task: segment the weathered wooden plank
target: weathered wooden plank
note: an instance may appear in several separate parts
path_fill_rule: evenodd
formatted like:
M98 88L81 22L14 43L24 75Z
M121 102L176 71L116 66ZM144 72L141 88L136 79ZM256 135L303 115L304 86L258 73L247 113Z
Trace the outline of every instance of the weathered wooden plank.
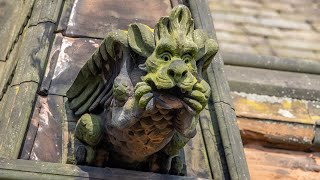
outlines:
M88 38L71 38L65 37L63 39L60 52L56 65L49 90L49 94L52 94L64 96L66 95L66 91L70 88L78 73L82 67L90 57L99 45L101 40L92 39Z
M51 162L61 162L62 156L62 124L64 117L63 111L64 107L63 96L58 96L51 95L44 97L40 96L38 97L40 105L39 114L37 111L31 119L39 119L39 124L34 142L30 156L31 160Z
M22 32L30 16L33 5L35 0L16 1L8 0L2 0L1 6L0 9L1 12L0 17L0 28L1 26L0 33L0 61L4 61L8 58L9 54L14 47L16 42L18 41L19 35L23 33Z
M132 171L128 170L107 168L102 168L86 166L79 166L71 165L56 163L40 162L24 160L12 160L0 159L0 178L3 179L56 179L58 180L65 179L69 180L74 179L111 179L109 180L118 179L135 179L150 180L148 179L161 180L165 179L168 180L197 179L200 179L195 177L177 176L173 176L153 173L145 172Z
M197 132L196 136L189 141L184 148L185 161L187 170L187 176L202 178L212 179L211 170L209 163L207 154L206 149L202 135L202 131L199 123L196 128Z
M223 172L219 173L222 175L221 179L250 179L240 136L239 130L236 123L236 118L229 92L230 92L227 80L224 74L223 65L223 61L219 52L218 52L207 70L209 82L211 86L212 90L213 106L209 107L212 112L211 116L213 125L220 128L217 128L215 133L219 135L219 141L217 138L217 142L222 142L222 150L217 152L221 158L221 165ZM208 8L206 0L190 0L186 2L189 4L195 23L196 28L201 28L205 30L211 38L215 38L216 39L214 30L213 21Z
M252 143L250 142L258 143L265 146L277 148L297 150L304 151L310 150L313 146L313 141L315 133L313 125L309 125L294 123L280 122L267 120L263 120L243 118L237 118L237 120L240 130L242 138L245 144Z
M125 1L103 0L89 1L91 0L80 0L82 1L75 0L73 8L66 33L67 36L76 37L83 37L104 38L107 32L116 29L120 29L127 30L129 24L136 22L138 22L146 24L153 28L158 19L163 16L167 16L171 10L170 0L159 0L153 1L135 0Z
M0 157L14 158L18 157L28 123L30 116L31 111L34 104L35 96L36 91L38 87L38 84L34 82L27 82L20 85L10 87L8 94L8 98L6 100L3 112L1 116L3 118L0 122L1 123L0 130Z
M262 179L267 180L279 179L283 180L292 179L311 180L315 180L319 179L320 165L320 159L319 152L310 152L312 153L285 150L264 148L260 146L252 145L245 147L245 150L249 168L250 174L252 178L258 180Z
M255 118L260 119L274 120L279 121L294 122L306 124L314 124L317 119L319 120L320 112L320 107L317 107L316 102L309 101L289 98L283 97L279 97L263 95L249 94L243 93L233 92L231 93L236 111L236 115L239 117ZM311 112L313 113L311 117Z

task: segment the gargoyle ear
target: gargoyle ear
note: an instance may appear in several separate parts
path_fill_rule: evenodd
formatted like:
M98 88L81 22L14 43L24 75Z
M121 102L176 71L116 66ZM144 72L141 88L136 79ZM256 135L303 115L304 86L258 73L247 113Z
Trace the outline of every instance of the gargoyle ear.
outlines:
M133 51L140 55L141 56L146 57L150 56L153 52L155 48L155 45L153 33L151 29L151 28L146 25L139 23L129 24L128 35L128 40L129 44Z
M218 45L216 41L212 39L209 39L209 38L205 32L202 30L198 29L194 31L193 38L198 47L198 54L196 58L197 65L198 69L198 73L202 73L205 69L206 70L209 65L214 57L218 50Z

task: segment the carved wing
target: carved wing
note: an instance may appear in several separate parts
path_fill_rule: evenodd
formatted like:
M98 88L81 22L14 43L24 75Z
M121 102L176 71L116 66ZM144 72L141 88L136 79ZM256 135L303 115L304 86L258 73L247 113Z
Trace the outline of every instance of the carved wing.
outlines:
M124 60L125 59L129 58L129 50L127 36L127 31L117 30L108 33L106 37L91 57L84 66L83 66L74 82L66 94L68 98L69 104L70 109L74 111L76 115L81 115L88 111L91 112L99 107L109 106L112 98L112 88L113 82L116 77L119 73Z
M155 46L153 34L151 28L146 25L138 23L130 24L128 31L118 30L110 32L103 41L95 52L80 71L75 81L68 91L67 94L70 109L74 111L76 115L81 115L87 112L91 112L108 106L112 100L113 86L115 78L119 75L121 69L128 70L123 68L123 66L126 61L131 61L133 60L131 55L134 53L142 57L147 58L153 51Z

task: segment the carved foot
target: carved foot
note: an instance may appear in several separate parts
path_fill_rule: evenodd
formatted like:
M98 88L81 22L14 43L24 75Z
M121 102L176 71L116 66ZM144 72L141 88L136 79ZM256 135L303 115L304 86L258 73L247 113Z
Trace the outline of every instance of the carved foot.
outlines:
M169 174L173 175L177 175L184 176L186 175L185 169L186 170L185 164L183 162L182 158L179 156L175 156L177 157L172 158L170 172L169 170Z
M168 174L170 167L171 157L164 153L160 152L157 152L159 153L154 154L150 163L150 171L157 173L166 174Z
M78 165L82 165L93 164L93 163L95 159L95 151L92 147L83 145L80 145L76 148L75 153L75 164Z
M75 137L86 144L93 146L97 145L99 143L103 133L103 128L100 123L100 117L96 115L90 114L84 114L78 121L76 126L75 133Z
M196 83L193 88L188 94L187 97L183 98L184 101L192 108L198 113L207 105L209 96L210 96L210 92L211 90L209 85L206 81L202 80L200 83Z

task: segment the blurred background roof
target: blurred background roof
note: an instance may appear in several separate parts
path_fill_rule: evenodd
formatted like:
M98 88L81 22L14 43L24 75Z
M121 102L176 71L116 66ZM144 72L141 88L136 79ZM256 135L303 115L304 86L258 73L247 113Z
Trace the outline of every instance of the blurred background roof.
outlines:
M217 35L220 45L222 51L247 53L261 55L269 55L281 57L314 60L320 61L320 9L320 0L230 0L208 0L210 9L212 10L212 14Z

